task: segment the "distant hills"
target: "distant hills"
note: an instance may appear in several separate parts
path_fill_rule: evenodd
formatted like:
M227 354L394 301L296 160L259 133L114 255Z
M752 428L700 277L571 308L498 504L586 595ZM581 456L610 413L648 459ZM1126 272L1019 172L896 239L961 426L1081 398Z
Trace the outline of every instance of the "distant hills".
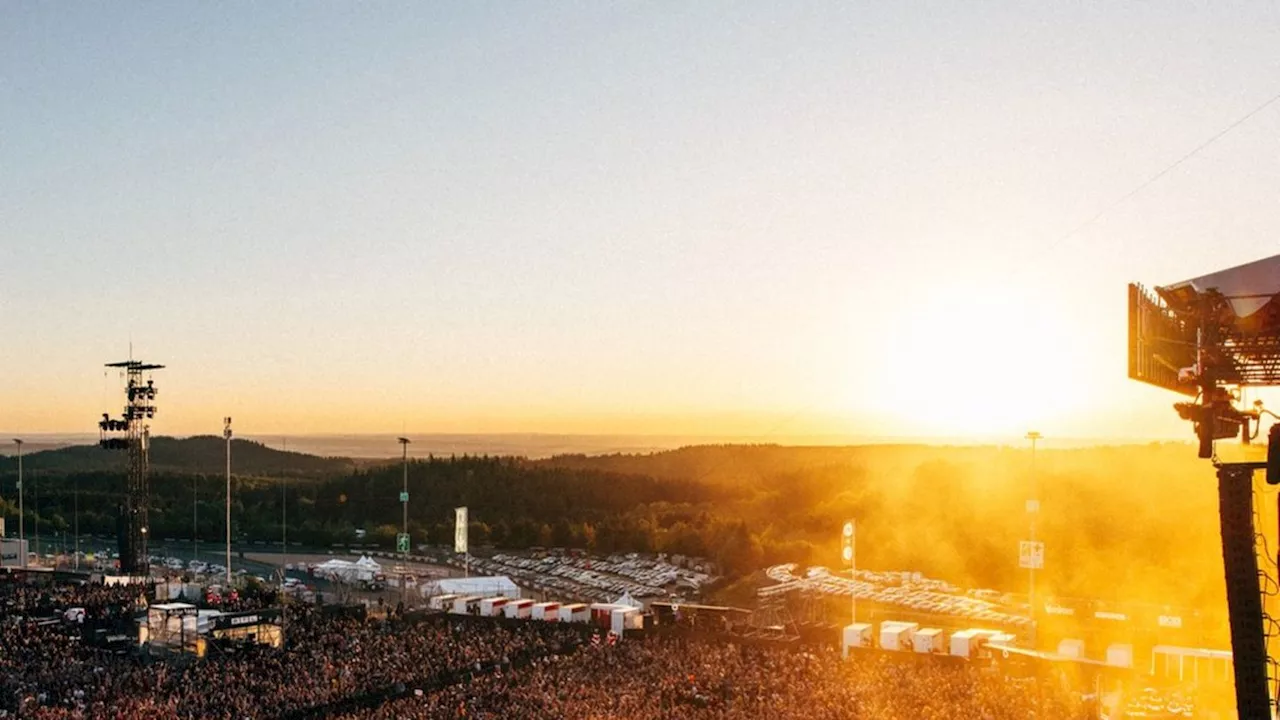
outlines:
M327 457L277 450L252 440L232 439L232 455L233 473L240 475L326 476L352 472L356 463L349 458ZM226 449L224 438L206 435L179 439L168 437L152 437L150 457L152 470L188 473L217 474L225 471ZM79 445L27 454L23 459L24 470L42 472L124 471L127 460L126 452L105 450L95 445ZM16 472L18 463L16 456L0 457L0 473Z

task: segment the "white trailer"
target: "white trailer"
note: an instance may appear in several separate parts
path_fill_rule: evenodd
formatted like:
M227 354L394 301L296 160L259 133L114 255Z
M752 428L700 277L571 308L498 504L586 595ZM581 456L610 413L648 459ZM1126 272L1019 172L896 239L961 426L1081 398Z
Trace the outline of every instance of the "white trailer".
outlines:
M939 628L924 628L914 632L911 638L912 646L915 652L929 654L943 654L947 651L945 633Z
M1122 644L1119 643L1108 646L1106 653L1106 664L1112 666L1126 668L1133 668L1133 663L1134 649L1132 644Z
M481 596L460 596L454 599L452 613L460 615L475 614L478 612L480 603L483 599Z
M428 607L433 610L450 611L454 602L459 596L455 594L445 594L432 597L428 600Z
M986 645L988 636L984 631L975 629L966 629L953 634L950 639L950 654L957 657L974 658L982 647Z
M531 615L534 620L555 621L559 619L558 615L561 607L560 603L556 602L545 602L541 603L537 603L533 605Z
M1068 658L1079 659L1083 659L1085 646L1083 640L1077 639L1064 639L1058 643L1057 654Z
M854 623L843 628L842 637L842 657L848 658L850 648L870 648L873 644L873 629L870 623Z
M531 599L523 599L521 600L514 600L506 604L503 608L504 616L510 619L529 619L535 602Z
M630 608L631 606L609 603L594 603L590 605L591 620L592 624L603 629L610 629L611 625L613 612L618 609Z
M559 612L559 622L582 623L589 623L591 618L591 611L588 605L579 603L562 605Z
M611 614L611 631L620 637L623 636L626 630L639 630L643 628L643 618L639 609L634 607L623 607L614 609Z
M503 607L511 601L505 597L494 597L481 600L479 613L481 616L488 617L503 616Z
M919 627L917 623L894 621L886 621L881 623L880 630L880 646L882 650L897 651L911 651L911 636Z

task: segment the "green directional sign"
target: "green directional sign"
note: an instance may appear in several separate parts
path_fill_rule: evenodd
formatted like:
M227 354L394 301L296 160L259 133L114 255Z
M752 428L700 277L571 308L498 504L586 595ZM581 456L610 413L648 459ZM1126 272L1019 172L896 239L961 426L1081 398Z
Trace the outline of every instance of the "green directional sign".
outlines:
M410 536L406 533L399 533L397 536L397 552L406 553L410 550Z
M408 492L401 492L399 496L400 503L408 502L409 496Z

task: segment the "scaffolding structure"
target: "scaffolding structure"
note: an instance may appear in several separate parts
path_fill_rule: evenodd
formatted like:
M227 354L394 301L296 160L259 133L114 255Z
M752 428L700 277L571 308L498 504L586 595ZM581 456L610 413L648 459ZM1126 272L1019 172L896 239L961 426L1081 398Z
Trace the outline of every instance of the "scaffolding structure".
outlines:
M1131 283L1128 301L1129 328L1128 377L1193 398L1173 404L1180 417L1192 423L1198 442L1198 457L1212 460L1217 472L1220 522L1238 718L1245 720L1271 720L1280 694L1277 655L1280 650L1280 624L1275 620L1278 568L1266 538L1280 523L1256 482L1257 471L1265 471L1268 485L1280 483L1280 422L1270 425L1267 462L1224 462L1218 457L1215 442L1236 438L1248 446L1258 435L1264 416L1280 419L1257 401L1248 406L1243 399L1245 388L1280 386L1280 255L1150 290Z
M149 572L148 528L149 487L148 483L150 428L149 422L156 414L155 399L158 392L150 376L151 372L165 366L132 360L110 363L105 367L121 369L125 377L126 404L120 418L113 418L105 412L99 422L101 448L127 452L126 485L117 520L117 535L121 574L131 576L146 576Z

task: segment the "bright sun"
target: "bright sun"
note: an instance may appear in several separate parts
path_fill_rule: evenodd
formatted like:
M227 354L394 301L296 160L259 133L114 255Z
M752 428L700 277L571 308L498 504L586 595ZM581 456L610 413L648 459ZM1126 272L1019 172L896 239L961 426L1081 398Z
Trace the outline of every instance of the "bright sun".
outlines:
M1041 309L1033 309L1026 298L1017 297L1013 290L965 288L924 298L887 337L884 376L887 381L878 402L896 416L911 419L915 434L950 437L1020 434L1029 427L1042 425L1080 406L1082 383L1073 382L1071 368L1076 349L1065 339L1063 319Z

